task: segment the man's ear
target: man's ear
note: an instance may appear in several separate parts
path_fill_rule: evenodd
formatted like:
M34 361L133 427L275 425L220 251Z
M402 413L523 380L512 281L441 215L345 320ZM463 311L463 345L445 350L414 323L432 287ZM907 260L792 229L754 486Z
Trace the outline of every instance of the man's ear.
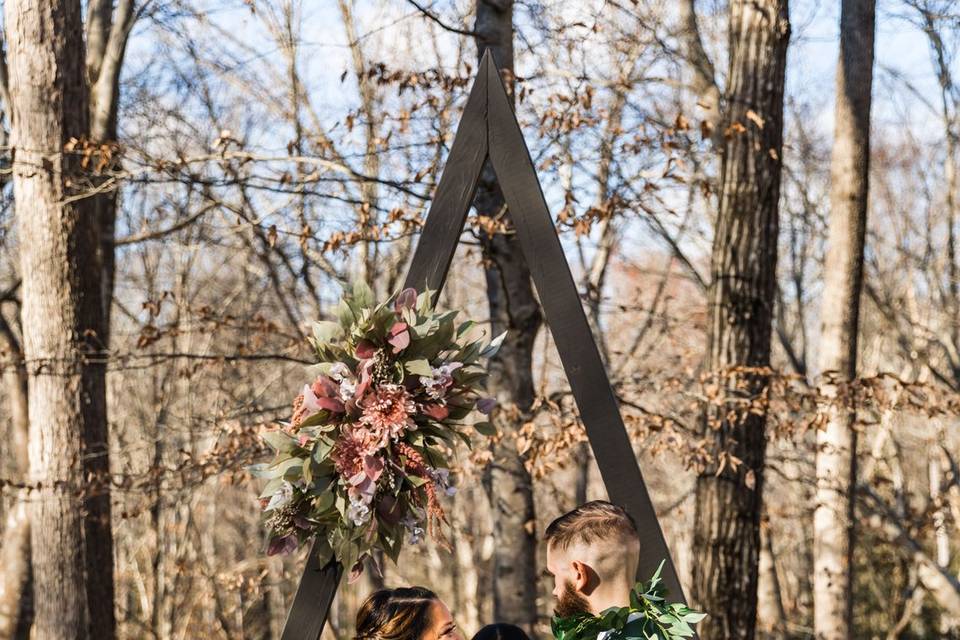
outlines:
M575 590L581 593L589 593L588 589L589 587L591 569L584 563L574 559L571 563L572 573L572 580Z

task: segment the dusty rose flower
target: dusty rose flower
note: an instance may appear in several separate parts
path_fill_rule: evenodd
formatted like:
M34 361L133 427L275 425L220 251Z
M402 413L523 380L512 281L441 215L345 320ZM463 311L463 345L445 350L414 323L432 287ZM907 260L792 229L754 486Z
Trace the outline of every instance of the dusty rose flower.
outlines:
M426 404L422 407L424 413L434 419L434 420L441 421L447 418L450 412L448 407L440 404Z
M389 331L387 341L393 348L393 353L398 354L410 345L411 339L407 324L403 322L396 322Z
M366 360L371 358L375 355L377 348L375 344L368 340L365 339L360 341L357 345L355 352L356 357L361 360Z
M376 443L367 429L353 425L346 425L342 428L340 436L331 452L330 456L339 475L347 480L364 472L364 458L376 452Z
M346 408L351 415L355 415L359 410L359 404L367 393L372 383L372 376L371 372L375 362L371 359L362 362L358 367L359 380L353 392L353 396L345 402Z
M415 307L417 300L417 291L412 288L408 288L401 291L396 300L394 307L396 312L399 313L404 309L411 309Z
M412 417L417 411L416 405L409 393L402 385L387 384L378 386L365 398L361 401L362 413L359 421L365 425L379 442L381 446L386 446L388 441L402 435L407 429L415 429L416 425Z
M372 455L364 455L361 465L362 469L353 476L348 479L348 495L351 500L359 500L368 505L372 502L377 490L377 482L383 473L384 465L381 459Z
M344 404L339 398L339 386L328 378L320 375L312 385L304 385L302 392L295 399L293 405L293 415L291 421L293 427L298 428L306 419L322 410L326 410L335 413L343 413L345 409Z

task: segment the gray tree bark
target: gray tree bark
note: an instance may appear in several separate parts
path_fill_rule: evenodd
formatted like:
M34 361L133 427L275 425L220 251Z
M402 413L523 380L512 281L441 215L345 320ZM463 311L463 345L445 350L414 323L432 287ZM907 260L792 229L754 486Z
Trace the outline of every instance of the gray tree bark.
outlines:
M778 209L781 174L784 73L789 32L787 0L731 0L729 11L729 65L722 120L720 191L711 262L712 276L708 294L708 370L720 376L720 393L735 400L761 395L767 382L763 374L733 371L741 367L760 368L769 367L772 313L774 308L778 233ZM705 409L704 432L718 452L726 452L742 461L740 467L717 461L700 472L696 485L693 594L697 603L710 615L698 628L701 638L753 638L756 624L757 594L766 415L753 413L735 415L738 404L727 403Z
M26 638L32 621L32 597L30 585L30 523L27 507L27 491L17 490L4 517L0 553L0 638ZM27 480L29 462L28 453L28 398L26 369L23 365L23 355L20 341L4 317L0 314L0 336L10 360L4 364L3 383L8 401L9 420L6 441L6 454L2 466L5 476L21 482Z
M87 638L93 626L97 638L113 638L112 550L95 565L89 562L85 540L111 548L108 492L105 519L98 487L109 478L87 476L101 468L106 459L105 375L101 340L100 239L99 224L79 192L87 182L80 170L79 157L63 150L68 141L88 134L88 94L84 76L84 43L79 4L60 0L12 0L5 4L12 122L13 173L23 286L23 348L27 371L29 402L29 478L36 488L30 502L32 569L37 597L34 636L41 639ZM84 510L93 507L94 513L84 521ZM88 540L91 535L103 536L107 539Z
M831 160L830 218L824 273L824 290L822 295L820 352L821 392L828 397L838 396L838 385L856 377L858 330L863 269L869 174L870 120L874 41L875 0L843 0L840 23L840 50L837 71L834 142ZM841 399L824 407L826 427L816 433L816 485L814 523L814 629L817 639L836 640L852 637L852 557L856 484L856 452L855 409Z
M492 420L505 440L494 446L494 458L487 471L485 482L493 513L495 548L493 563L492 586L495 620L507 620L532 632L537 619L536 592L537 582L535 520L532 480L510 436L517 431L532 404L534 396L532 357L536 336L542 321L541 311L534 295L529 271L515 235L508 233L482 234L482 242L488 299L493 333L509 332L499 352L490 362L489 390L501 404ZM479 56L489 48L495 60L504 73L512 96L513 50L513 0L477 0L475 29ZM474 202L479 215L509 222L509 213L492 169L488 162L481 178Z

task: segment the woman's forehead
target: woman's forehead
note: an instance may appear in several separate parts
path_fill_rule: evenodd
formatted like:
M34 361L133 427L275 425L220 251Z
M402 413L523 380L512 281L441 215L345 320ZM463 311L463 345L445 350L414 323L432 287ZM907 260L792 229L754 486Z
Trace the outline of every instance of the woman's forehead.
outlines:
M452 616L448 608L442 600L436 598L431 605L432 612L438 622L444 624L452 621Z

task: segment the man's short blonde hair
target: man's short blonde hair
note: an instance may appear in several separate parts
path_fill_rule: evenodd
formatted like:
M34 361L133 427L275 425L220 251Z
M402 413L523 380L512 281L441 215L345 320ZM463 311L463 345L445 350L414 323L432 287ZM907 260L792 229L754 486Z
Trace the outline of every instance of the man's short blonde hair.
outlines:
M586 503L554 520L548 527L545 534L545 539L548 548L566 550L573 546L581 545L590 546L598 543L611 542L627 545L632 543L639 546L639 535L634 520L623 508L606 501L599 500Z

